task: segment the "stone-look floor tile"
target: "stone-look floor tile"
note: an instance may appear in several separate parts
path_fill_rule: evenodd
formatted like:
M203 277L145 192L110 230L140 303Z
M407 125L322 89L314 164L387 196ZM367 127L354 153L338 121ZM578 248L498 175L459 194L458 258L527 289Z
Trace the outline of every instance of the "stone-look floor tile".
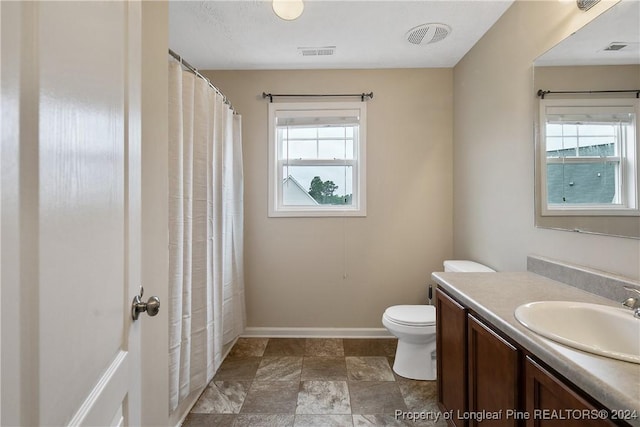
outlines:
M301 380L347 380L347 373L345 359L344 357L305 357L303 361Z
M299 381L301 373L303 361L302 357L281 356L283 357L263 357L255 376L255 381Z
M343 339L335 338L309 338L306 340L305 353L306 356L344 356Z
M354 427L376 427L399 426L403 425L397 422L393 416L387 415L364 415L353 415L353 423Z
M410 379L402 376L398 374L393 370L393 366L395 361L395 357L387 357L388 362L394 376L396 382L397 381L415 381L412 379Z
M356 427L429 427L440 426L444 427L448 424L437 424L433 421L419 419L415 420L403 419L394 415L381 414L367 415L362 415L353 415L353 426Z
M347 374L349 381L395 381L395 378L386 357L352 357L345 357L347 368Z
M301 383L296 410L296 414L351 414L349 391L346 381L304 381Z
M343 343L345 356L394 356L397 348L397 338L381 338L379 339L344 339Z
M270 338L263 355L264 356L304 356L306 340L305 338Z
M440 417L437 421L433 421L429 423L426 424L427 426L432 427L449 427L449 425L447 421L444 418Z
M208 426L320 426L324 427L383 426L443 427L447 424L441 417L437 422L432 414L430 419L402 419L394 416L396 410L438 414L435 382L410 380L391 373L396 382L388 375L394 360L396 339L253 339L239 339L183 425L187 427ZM351 415L331 413L303 413L299 411L331 411L336 406L326 402L342 393L330 387L324 392L312 383L329 383L333 382L346 384ZM274 381L261 381L255 378L260 369L260 378L274 379ZM373 381L363 381L368 378L385 379ZM195 413L198 411L213 413ZM381 361L386 360L387 366Z
M193 413L220 414L236 414L240 411L250 385L249 381L244 382L238 381L212 381L207 387L191 411Z
M449 426L448 422L443 418L441 417L437 420L439 421L434 422L433 425L435 427L447 427Z
M240 413L251 414L294 414L296 409L297 399L300 384L299 381L254 381L249 389Z
M398 384L405 403L409 410L418 411L424 411L439 412L437 401L437 385L436 381L428 381L407 380L403 381L399 381Z
M351 415L295 415L294 427L349 427L353 426L352 417Z
M259 357L263 356L269 340L268 338L239 338L234 345L226 358L236 358Z
M294 414L241 414L236 417L233 427L292 427L294 422Z
M399 389L398 385L395 381L373 382L362 382L350 382L349 386L351 406L353 414L394 414L396 410L406 411L407 409Z
M223 380L253 380L261 360L259 357L253 357L249 358L239 358L241 359L229 358L225 359L220 367L214 377L214 381Z
M235 421L236 415L222 414L198 414L190 413L185 420L182 425L184 427L232 427Z

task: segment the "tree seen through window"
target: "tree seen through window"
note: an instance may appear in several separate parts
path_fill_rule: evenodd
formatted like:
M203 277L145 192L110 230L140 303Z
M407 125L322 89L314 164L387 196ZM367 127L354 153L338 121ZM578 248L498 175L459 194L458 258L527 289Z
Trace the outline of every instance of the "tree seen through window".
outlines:
M330 180L323 181L320 176L316 176L312 179L308 193L312 197L320 204L339 205L347 205L351 204L352 194L339 195L333 194L340 187Z

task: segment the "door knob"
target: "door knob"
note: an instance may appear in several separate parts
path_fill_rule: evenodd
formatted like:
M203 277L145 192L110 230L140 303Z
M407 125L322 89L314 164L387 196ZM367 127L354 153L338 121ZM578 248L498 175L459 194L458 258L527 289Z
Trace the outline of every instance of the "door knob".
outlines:
M140 294L135 296L132 302L132 310L131 310L133 321L137 320L141 312L146 312L150 316L154 316L158 314L160 307L160 299L156 296L152 296L145 302L142 301L142 298L144 290L142 285L140 289Z

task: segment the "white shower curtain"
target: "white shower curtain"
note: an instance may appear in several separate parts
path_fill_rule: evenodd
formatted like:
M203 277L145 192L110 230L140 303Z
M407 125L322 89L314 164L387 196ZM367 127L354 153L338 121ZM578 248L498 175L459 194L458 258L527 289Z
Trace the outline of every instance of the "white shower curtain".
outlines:
M235 339L244 329L246 317L245 313L243 267L243 182L241 136L241 117L233 112L224 102L223 97L209 86L207 82L182 68L179 63L172 61L169 65L169 238L170 245L169 312L170 409L172 412L187 395L206 386L221 363L223 345Z

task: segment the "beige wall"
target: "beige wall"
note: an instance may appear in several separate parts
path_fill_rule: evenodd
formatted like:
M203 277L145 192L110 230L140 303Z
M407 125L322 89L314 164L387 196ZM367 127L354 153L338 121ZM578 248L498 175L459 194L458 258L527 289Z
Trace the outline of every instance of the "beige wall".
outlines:
M534 72L534 85L536 90L540 89L557 91L586 90L633 90L638 89L640 82L640 65L603 65L599 66L536 66ZM572 95L578 97L584 95ZM634 95L629 93L629 97ZM563 95L566 97L571 95Z
M539 254L635 278L640 278L640 241L636 240L534 228L534 166L533 121L537 101L534 95L532 64L534 59L610 6L612 2L602 2L587 12L578 11L574 2L526 1L517 0L494 26L454 68L454 257L477 259L500 270L525 270L527 254Z
M424 302L431 271L442 270L442 261L452 254L452 69L417 69L409 70L238 71L218 71L206 73L231 100L243 117L243 141L245 184L245 277L248 327L314 327L381 328L381 314L388 305ZM267 218L267 101L260 98L263 91L275 93L357 93L374 91L374 100L368 101L367 156L367 218Z

